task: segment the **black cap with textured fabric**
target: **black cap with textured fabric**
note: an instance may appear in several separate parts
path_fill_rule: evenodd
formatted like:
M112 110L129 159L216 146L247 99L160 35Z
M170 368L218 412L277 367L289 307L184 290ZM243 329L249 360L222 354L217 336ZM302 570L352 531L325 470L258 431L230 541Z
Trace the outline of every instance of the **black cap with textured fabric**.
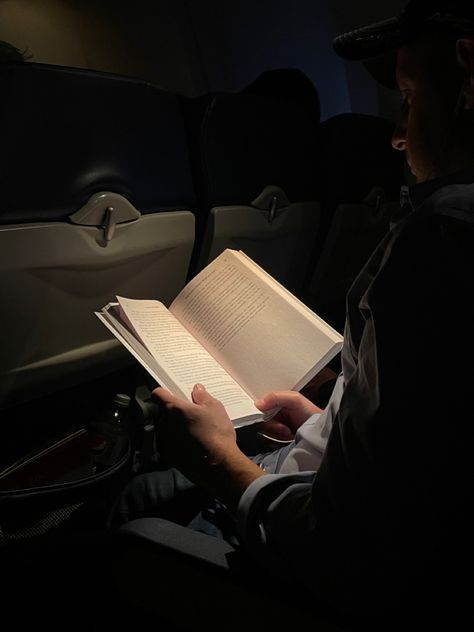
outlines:
M386 86L391 88L395 87L395 51L404 44L414 40L420 34L431 24L447 25L451 32L461 35L470 34L474 35L474 0L410 0L404 9L398 16L344 33L336 37L333 42L334 51L341 57L350 60L359 60L364 61L366 66L377 81Z

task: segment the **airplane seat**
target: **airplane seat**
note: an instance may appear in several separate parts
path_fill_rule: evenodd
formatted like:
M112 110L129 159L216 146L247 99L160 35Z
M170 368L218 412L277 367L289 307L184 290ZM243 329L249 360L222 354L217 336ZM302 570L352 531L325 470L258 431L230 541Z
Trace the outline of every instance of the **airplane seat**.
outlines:
M345 316L345 296L353 280L389 227L390 218L399 210L400 188L404 182L404 155L391 147L391 138L394 128L394 122L376 116L352 113L347 113L335 116L322 122L319 129L319 143L321 160L320 169L325 186L321 203L321 225L316 246L314 250L310 274L305 287L305 300L307 304L339 331L343 331Z
M195 98L183 98L182 102L189 142L197 199L197 218L196 243L191 266L193 273L199 271L226 248L240 249L295 294L300 292L319 224L319 196L316 166L316 146L317 124L298 105L261 96L241 93L212 93Z
M177 98L145 82L108 73L35 63L0 65L0 135L3 145L0 154L0 272L2 351L0 358L0 409L5 409L115 371L134 362L128 352L110 335L93 313L118 295L137 298L158 298L168 305L185 283L194 241L194 193L182 115Z

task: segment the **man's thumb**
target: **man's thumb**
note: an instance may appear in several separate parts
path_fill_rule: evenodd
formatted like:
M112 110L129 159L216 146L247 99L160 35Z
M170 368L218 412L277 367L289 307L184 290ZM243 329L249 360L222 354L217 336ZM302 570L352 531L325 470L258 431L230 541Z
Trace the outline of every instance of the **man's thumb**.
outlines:
M276 406L275 401L275 399L272 394L270 394L254 401L254 404L259 410L264 411L270 410Z
M199 383L194 385L192 393L192 399L195 404L203 404L207 402L212 400L213 398L208 392L202 384Z

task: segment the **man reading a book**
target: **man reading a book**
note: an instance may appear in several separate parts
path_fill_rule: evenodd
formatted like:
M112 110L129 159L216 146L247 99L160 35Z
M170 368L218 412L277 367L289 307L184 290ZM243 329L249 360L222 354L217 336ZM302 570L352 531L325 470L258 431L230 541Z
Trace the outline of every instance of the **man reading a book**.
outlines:
M401 118L393 137L393 146L404 152L417 183L403 191L402 210L349 291L341 374L324 412L296 392L274 393L255 403L262 411L281 406L280 419L296 431L295 442L277 451L249 459L238 447L235 432L221 404L208 394L204 385L195 385L192 404L179 399L160 387L153 392L167 412L158 425L159 447L167 461L176 467L172 475L160 471L134 480L118 506L119 521L148 514L163 515L202 530L204 522L175 509L181 488L195 490L194 501L217 498L214 514L224 516L214 533L231 541L234 537L259 563L291 583L294 591L300 586L351 614L408 612L444 602L456 609L472 585L461 579L472 567L472 523L470 503L473 497L472 454L473 439L472 404L473 313L472 298L474 263L474 2L410 0L401 16L342 35L333 42L336 52L344 58L362 60L380 83L400 90Z

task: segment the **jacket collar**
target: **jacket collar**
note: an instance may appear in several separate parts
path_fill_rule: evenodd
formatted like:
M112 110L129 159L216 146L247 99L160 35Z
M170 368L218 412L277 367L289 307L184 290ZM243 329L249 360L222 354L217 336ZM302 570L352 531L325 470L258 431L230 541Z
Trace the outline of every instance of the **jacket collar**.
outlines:
M403 185L400 190L400 209L391 215L390 226L392 228L422 205L430 196L440 189L451 184L469 184L474 182L474 167L437 178L421 183L409 186Z
M401 191L401 203L403 206L402 197L407 196L405 200L409 202L414 210L423 204L427 198L440 189L451 184L469 184L474 182L474 167L464 170L408 187L403 187ZM405 188L405 194L402 190Z

